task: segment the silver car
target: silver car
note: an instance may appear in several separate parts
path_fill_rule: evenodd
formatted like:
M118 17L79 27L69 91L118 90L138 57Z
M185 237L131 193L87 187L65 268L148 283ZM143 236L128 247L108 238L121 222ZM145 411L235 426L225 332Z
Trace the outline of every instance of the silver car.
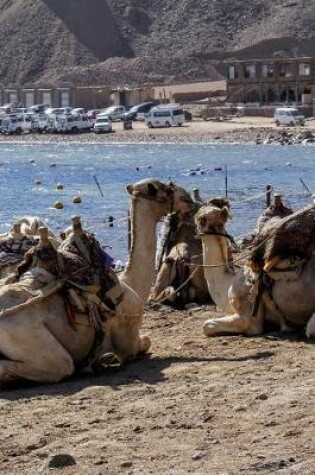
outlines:
M96 120L93 127L94 132L99 134L100 133L107 133L112 132L112 122L108 118L104 117L100 118L96 118Z

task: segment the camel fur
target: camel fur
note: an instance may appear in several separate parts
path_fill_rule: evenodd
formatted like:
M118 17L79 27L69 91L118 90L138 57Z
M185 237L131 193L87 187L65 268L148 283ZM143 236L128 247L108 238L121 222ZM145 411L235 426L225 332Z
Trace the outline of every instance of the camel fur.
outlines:
M23 378L43 382L56 382L68 377L85 361L91 350L95 336L95 329L85 313L78 313L70 322L65 306L65 302L61 294L57 292L38 302L29 300L41 286L54 283L54 277L43 268L39 274L34 267L15 283L2 286L0 290L0 353L0 382ZM131 247L128 264L120 279L123 290L123 299L116 307L114 313L108 315L103 324L104 337L101 345L100 354L115 354L121 363L134 358L137 354L147 352L151 343L147 336L140 336L140 332L145 304L149 294L154 273L154 264L156 249L156 223L170 211L171 204L178 209L186 206L181 200L187 197L187 192L173 185L169 185L155 180L145 180L127 187L132 199L131 212ZM17 306L28 301L27 305L10 313L10 308Z
M222 318L210 319L204 323L203 330L206 336L213 336L230 333L234 334L255 335L263 334L264 328L264 323L269 321L278 325L283 332L292 327L306 327L306 333L308 337L315 337L315 255L306 261L304 265L296 275L295 279L288 280L281 276L275 280L273 275L266 273L273 284L263 293L256 317L252 315L253 306L257 292L257 282L253 284L252 279L256 277L248 266L243 266L239 269L232 270L227 266L228 246L228 239L225 227L229 216L229 210L225 206L223 209L210 205L201 208L196 215L196 224L202 239L205 274L210 292L217 306L228 314Z

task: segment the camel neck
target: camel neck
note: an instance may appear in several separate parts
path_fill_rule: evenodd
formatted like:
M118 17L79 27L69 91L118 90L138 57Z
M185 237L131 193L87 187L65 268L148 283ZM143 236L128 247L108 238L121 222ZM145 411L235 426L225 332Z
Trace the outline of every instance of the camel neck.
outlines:
M152 212L149 201L142 199L138 199L133 202L131 209L131 245L128 262L125 270L120 280L135 290L144 303L148 299L155 274L155 263L157 242L156 233L157 218Z
M233 274L229 273L226 266L228 251L228 245L227 240L224 236L204 235L202 236L203 258L203 263L207 266L221 266L219 267L204 267L204 273L208 286L209 291L216 305L222 310L229 310L228 294L228 290L232 283L233 279Z

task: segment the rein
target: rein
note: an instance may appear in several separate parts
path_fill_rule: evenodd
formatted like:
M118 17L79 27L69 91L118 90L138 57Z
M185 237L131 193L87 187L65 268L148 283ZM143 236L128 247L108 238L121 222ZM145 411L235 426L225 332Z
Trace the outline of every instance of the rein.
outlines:
M222 236L226 238L230 241L233 246L233 247L238 248L238 246L233 237L233 236L228 233L219 232L217 231L212 231L214 232L201 233L197 233L201 236L203 235L218 236Z

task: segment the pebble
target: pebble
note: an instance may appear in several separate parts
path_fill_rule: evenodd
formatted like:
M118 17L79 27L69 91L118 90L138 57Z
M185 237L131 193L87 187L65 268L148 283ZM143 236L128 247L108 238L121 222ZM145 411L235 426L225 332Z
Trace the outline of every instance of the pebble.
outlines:
M128 468L132 467L133 463L132 461L125 461L123 462L119 465L123 468Z
M256 399L261 400L267 400L268 398L268 396L264 393L259 394L256 398Z
M76 465L76 462L74 458L69 454L57 454L48 458L45 462L43 466L43 470L47 469L45 468L52 469L57 468L57 469L74 465Z
M206 452L204 451L197 451L199 452L194 452L196 453L192 456L192 460L199 460L206 456Z

